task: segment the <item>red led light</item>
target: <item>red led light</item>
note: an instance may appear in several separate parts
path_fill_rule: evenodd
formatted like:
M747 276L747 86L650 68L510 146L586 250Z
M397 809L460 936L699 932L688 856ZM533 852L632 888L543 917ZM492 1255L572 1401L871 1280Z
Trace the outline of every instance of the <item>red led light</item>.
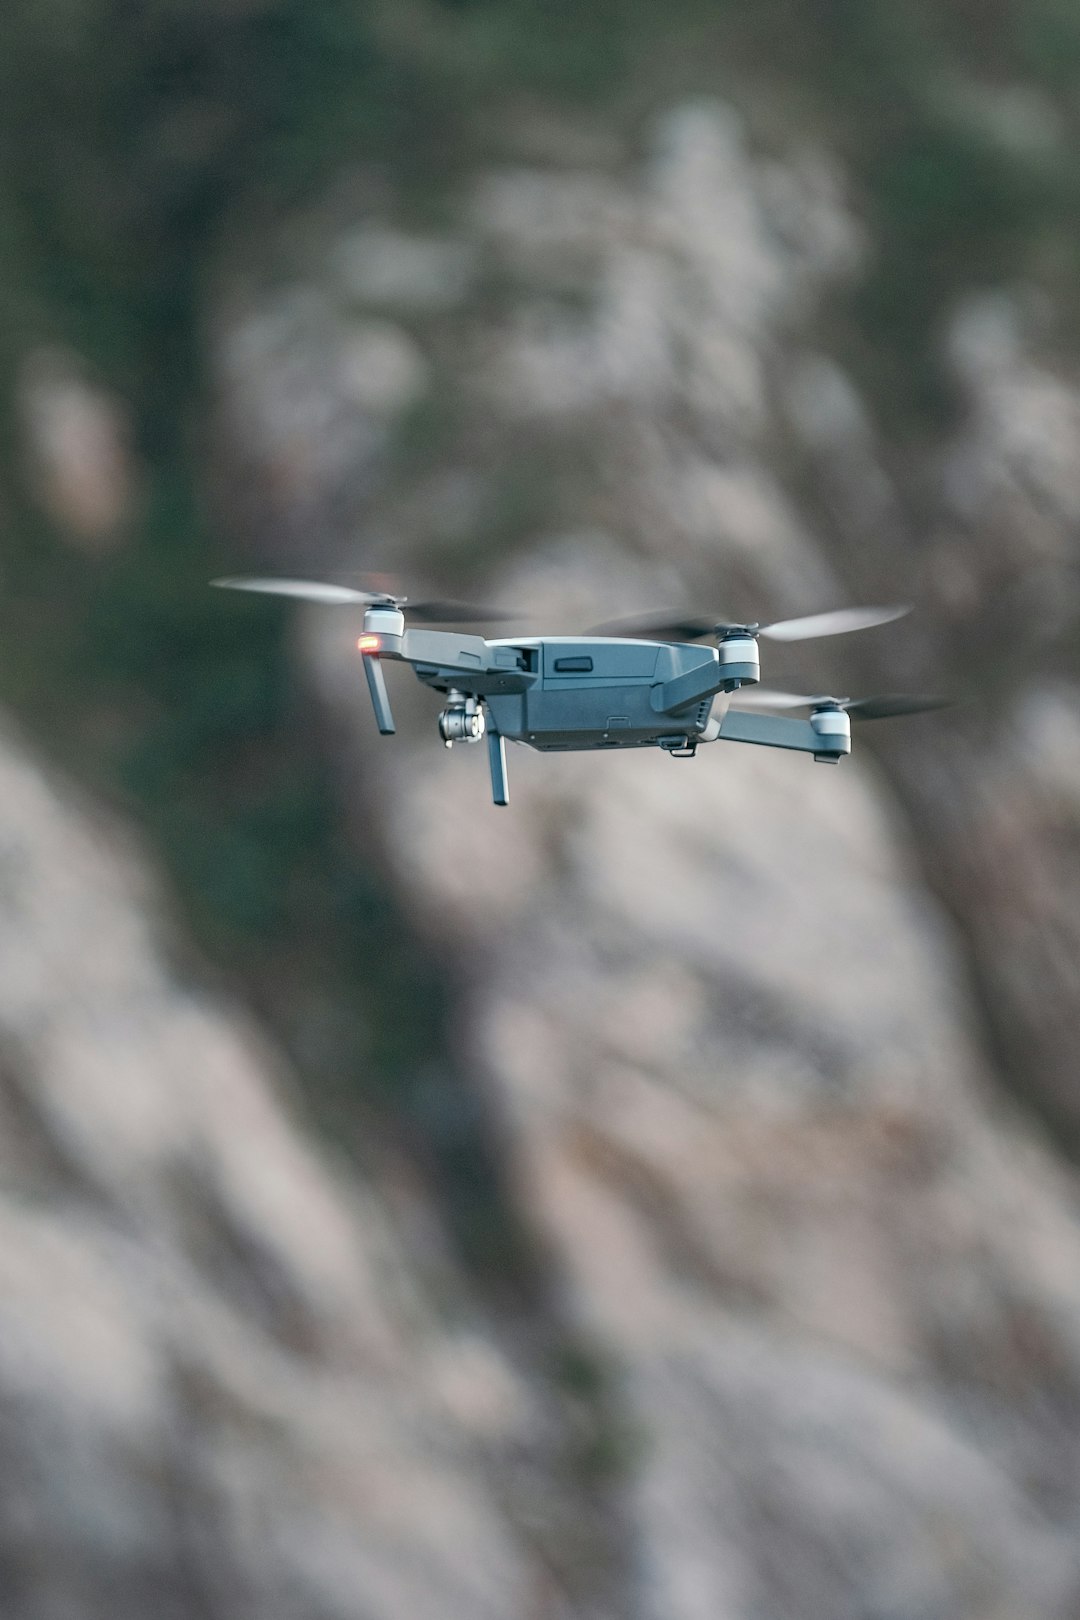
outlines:
M381 647L381 637L377 634L369 633L361 636L358 640L357 647L363 653L376 653L380 651Z

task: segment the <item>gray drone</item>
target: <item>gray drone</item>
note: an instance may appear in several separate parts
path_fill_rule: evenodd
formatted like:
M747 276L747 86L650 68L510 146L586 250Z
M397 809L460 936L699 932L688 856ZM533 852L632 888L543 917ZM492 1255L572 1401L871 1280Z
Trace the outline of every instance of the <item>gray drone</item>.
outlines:
M764 625L671 615L599 626L586 635L489 639L457 631L406 627L406 617L420 624L478 623L507 617L501 611L452 602L410 602L407 598L343 585L285 579L229 578L212 581L216 586L365 608L364 631L358 642L378 730L385 736L396 732L383 671L383 660L409 663L421 682L446 696L437 724L445 746L487 740L493 800L497 806L509 803L505 740L549 752L657 747L676 758L692 758L700 744L723 740L801 751L832 765L850 751L850 720L903 716L942 706L942 699L900 696L851 699L754 690L760 678L758 638L787 643L855 631L891 622L909 610L903 607L852 608ZM808 708L807 720L746 710Z

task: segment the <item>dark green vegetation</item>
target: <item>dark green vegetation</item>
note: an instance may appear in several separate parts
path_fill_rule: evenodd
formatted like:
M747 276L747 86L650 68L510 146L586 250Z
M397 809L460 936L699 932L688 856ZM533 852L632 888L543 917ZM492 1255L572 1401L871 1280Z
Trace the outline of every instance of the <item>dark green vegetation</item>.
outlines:
M336 0L267 0L228 8L102 0L62 5L26 0L0 19L0 359L4 372L0 491L5 527L0 633L3 694L72 768L138 815L167 862L194 933L235 987L250 995L287 1044L322 1113L355 1148L374 1125L432 1163L434 1178L449 1180L451 1216L475 1258L499 1268L506 1227L476 1112L431 1107L430 1091L446 1085L444 981L396 912L378 877L346 837L328 751L320 746L286 660L285 615L218 598L205 584L235 557L211 512L199 425L206 381L201 342L223 238L242 218L270 214L310 195L350 152L378 156L406 148L419 166L441 117L438 83L375 45L366 9ZM21 357L42 344L67 346L130 408L143 487L135 531L105 557L87 556L65 543L33 506L21 478L12 380Z
M0 508L5 521L0 636L1 689L72 768L133 811L158 845L201 945L270 1018L333 1118L375 1121L432 1163L469 1252L494 1273L517 1264L478 1108L449 1076L446 978L408 928L347 830L333 784L332 746L319 740L287 662L284 613L207 592L205 578L237 563L237 545L213 513L200 425L205 409L205 336L222 257L358 159L386 166L397 185L436 198L499 130L505 105L526 94L572 102L633 140L643 114L676 94L710 91L741 101L759 139L807 128L848 162L876 249L870 273L832 311L838 332L884 418L906 433L927 431L950 403L934 354L941 321L959 288L1026 274L1059 292L1077 281L1079 208L1070 153L1077 137L1080 12L1065 0L717 0L672 0L446 0L378 7L351 0L10 0L0 19ZM139 516L125 544L102 558L71 550L36 510L20 480L11 380L20 358L40 344L66 345L130 407L144 486ZM1039 88L1058 137L1009 138L977 111L978 93L1019 83Z
M1055 295L1055 304L1080 318L1075 289L1080 262L1077 204L1080 196L1074 155L1080 128L1075 90L1080 66L1080 12L1059 0L1003 0L985 5L966 0L903 0L837 0L808 7L777 2L759 7L776 18L774 64L783 75L810 83L825 106L825 133L843 154L858 185L857 199L869 227L875 257L866 278L836 315L846 328L849 352L883 418L894 431L924 433L939 426L951 403L938 360L942 321L959 293L1026 277Z

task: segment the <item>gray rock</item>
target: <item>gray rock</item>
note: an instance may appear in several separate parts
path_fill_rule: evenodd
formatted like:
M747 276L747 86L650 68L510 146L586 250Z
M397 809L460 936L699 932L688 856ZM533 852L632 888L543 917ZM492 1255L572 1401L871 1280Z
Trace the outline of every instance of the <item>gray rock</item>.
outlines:
M611 1357L624 1427L640 1444L611 1489L628 1516L635 1555L626 1602L648 1620L1026 1615L1064 1618L1080 1591L1076 1543L1080 1228L1071 1176L993 1091L956 935L923 882L898 811L866 750L835 774L785 756L716 747L688 766L657 756L546 759L513 750L511 811L489 808L484 759L432 746L430 707L399 683L403 728L393 744L375 742L359 718L360 782L416 923L472 970L460 1031L508 1126L524 1206L549 1243L573 1318ZM496 399L536 430L562 412L592 435L607 531L633 537L633 562L595 533L538 545L491 586L501 598L533 604L540 623L584 623L671 592L663 571L674 563L700 600L793 610L889 585L887 567L854 537L870 512L900 545L896 492L880 467L873 421L832 361L808 362L800 328L829 279L852 273L860 238L830 185L754 161L729 117L697 104L668 118L639 181L515 171L483 182L475 206L492 254L532 270L517 313L490 333L460 377L465 399ZM784 401L842 517L837 534L817 536L785 492L771 399ZM891 772L998 804L968 746L952 757L947 729L920 754L913 740ZM354 703L344 632L309 618L309 663L329 701ZM1012 423L1008 444L1028 489L1066 468ZM594 294L571 315L536 297L569 257ZM1003 465L974 421L978 469ZM972 862L988 860L989 840L968 835ZM1047 1000L1030 975L1028 1018ZM1011 947L1000 911L986 930ZM1062 433L1073 408L1060 393Z
M423 1306L394 1233L373 1197L345 1184L304 1140L279 1094L285 1078L280 1062L235 1011L182 983L168 965L153 917L159 902L134 851L96 818L67 806L6 728L0 748L0 1392L3 1409L0 1565L4 1612L22 1620L227 1615L232 1619L431 1620L522 1612L533 1576L485 1477L484 1450L528 1429L531 1402L488 1342L437 1324Z
M1071 686L1036 683L1012 719L992 727L976 712L913 727L829 774L804 761L718 746L687 766L657 756L543 759L515 749L509 812L489 807L484 758L436 748L428 696L395 682L402 731L392 744L376 741L361 706L342 780L364 801L412 919L457 965L458 1043L486 1079L528 1217L546 1239L561 1309L611 1365L604 1500L627 1527L618 1612L643 1620L920 1620L927 1615L1064 1620L1077 1609L1080 1397L1080 1234L1075 1176L1033 1125L1030 1111L1075 1122L1075 804ZM1033 649L1059 646L1074 619L1077 379L1037 359L1024 302L1010 295L959 311L949 349L970 408L954 437L889 472L872 410L826 348L816 315L824 292L857 272L868 244L823 156L759 159L727 110L696 102L661 118L641 166L490 164L462 210L488 273L517 291L496 309L475 308L449 339L427 332L458 431L418 475L420 494L367 496L401 560L439 555L423 492L467 466L471 484L501 488L542 445L549 508L537 507L526 560L504 566L488 588L567 628L678 597L755 617L920 592L924 625L803 655L809 689L935 685L964 670L1006 692ZM305 664L332 709L356 716L355 654L345 628L311 614L304 621ZM559 509L559 468L574 469L574 529ZM905 515L931 505L928 543Z

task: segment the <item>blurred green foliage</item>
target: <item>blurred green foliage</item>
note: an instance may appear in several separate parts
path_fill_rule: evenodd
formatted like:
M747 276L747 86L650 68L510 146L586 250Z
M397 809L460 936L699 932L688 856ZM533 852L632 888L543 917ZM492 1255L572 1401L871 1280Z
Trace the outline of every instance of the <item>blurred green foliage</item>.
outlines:
M288 668L284 614L208 591L207 580L228 564L229 544L209 519L198 427L206 382L201 346L221 236L243 212L288 207L330 176L347 153L386 151L404 137L411 97L426 96L426 124L437 116L438 98L373 46L367 9L345 3L244 3L210 8L180 0L75 0L66 4L24 0L0 15L0 359L4 372L0 485L5 513L4 590L0 603L0 668L5 696L78 773L137 813L167 860L197 939L281 1033L341 1135L355 1143L372 1119L411 1132L409 1077L443 1051L445 987L344 829L331 768ZM64 544L25 494L18 464L13 378L19 359L42 344L67 346L130 407L145 486L136 533L119 549L95 558ZM485 1181L481 1154L472 1180Z
M845 160L875 247L869 273L835 300L834 334L895 433L932 432L951 404L936 352L942 321L962 288L1022 276L1041 278L1075 319L1080 211L1072 156L1080 117L1080 8L1068 0L676 0L386 0L9 0L0 13L0 496L5 531L0 626L2 692L75 769L137 813L166 859L199 940L274 1021L304 1071L351 1109L358 1097L436 1150L456 1189L461 1228L476 1249L505 1226L479 1117L431 1103L447 1063L448 975L410 931L345 825L329 759L288 669L284 616L264 602L223 604L204 584L236 559L211 518L201 438L206 392L205 344L223 246L309 198L357 159L383 164L397 183L436 198L489 141L515 96L571 101L633 142L644 115L675 95L707 92L733 98L765 140L780 121L788 147L802 128ZM136 532L122 549L95 559L64 546L21 486L11 382L20 359L37 346L61 343L131 407L146 485ZM1050 135L1019 139L995 126L992 95L1019 83L1043 99ZM533 499L528 462L506 505Z
M941 365L942 324L962 292L1025 278L1043 281L1070 322L1080 313L1074 290L1080 264L1075 153L1080 107L1075 92L1080 65L1080 11L1057 0L947 0L936 4L926 0L829 0L819 5L768 4L759 10L775 12L776 67L814 90L827 137L844 158L858 188L856 199L868 226L874 256L867 275L835 312L847 328L850 354L884 421L896 433L934 433L953 405ZM1043 55L1052 39L1058 55L1053 72ZM1056 239L1058 252L1046 254L1048 240Z

